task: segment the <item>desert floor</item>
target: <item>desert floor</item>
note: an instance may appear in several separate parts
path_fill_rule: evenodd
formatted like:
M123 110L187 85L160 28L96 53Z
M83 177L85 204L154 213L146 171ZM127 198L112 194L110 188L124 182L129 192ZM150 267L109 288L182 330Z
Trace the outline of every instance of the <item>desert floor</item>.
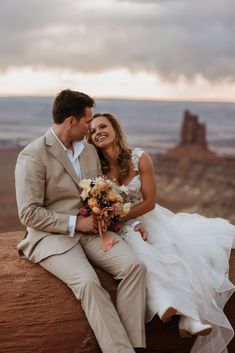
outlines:
M0 210L0 233L10 231L20 230L24 229L20 223L18 218L15 194L14 175L15 164L18 154L20 150L18 149L0 149Z

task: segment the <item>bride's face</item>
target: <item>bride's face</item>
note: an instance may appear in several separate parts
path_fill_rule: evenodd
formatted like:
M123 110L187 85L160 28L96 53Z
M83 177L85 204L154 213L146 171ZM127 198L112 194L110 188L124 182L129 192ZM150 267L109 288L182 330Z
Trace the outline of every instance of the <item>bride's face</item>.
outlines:
M90 132L92 140L95 146L101 149L106 148L114 144L116 135L114 129L112 125L107 118L103 116L99 116L92 120Z

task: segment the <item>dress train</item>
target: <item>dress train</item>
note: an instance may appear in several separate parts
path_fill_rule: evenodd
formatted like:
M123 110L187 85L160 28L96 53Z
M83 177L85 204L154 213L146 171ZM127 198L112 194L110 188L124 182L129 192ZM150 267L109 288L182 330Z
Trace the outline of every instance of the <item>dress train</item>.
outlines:
M148 242L144 241L139 233L134 231L131 226L127 226L124 238L140 259L145 263L148 272L147 279L147 312L146 321L150 321L160 311L162 304L167 302L172 307L176 309L179 314L212 326L213 330L210 335L197 338L190 353L212 353L227 352L226 346L233 336L233 329L223 311L224 306L234 291L234 286L229 280L228 276L230 251L234 245L235 233L235 227L225 220L220 218L207 218L196 214L180 213L176 214L156 204L156 209L138 218L148 230Z

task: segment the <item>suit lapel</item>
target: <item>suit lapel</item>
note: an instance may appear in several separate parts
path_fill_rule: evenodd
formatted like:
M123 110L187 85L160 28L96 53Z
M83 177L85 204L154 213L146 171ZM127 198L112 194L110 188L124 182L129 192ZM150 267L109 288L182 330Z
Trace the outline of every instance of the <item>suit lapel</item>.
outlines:
M79 185L80 180L75 171L71 162L65 152L65 151L61 145L56 139L51 132L52 131L48 131L45 136L46 138L46 144L50 153L54 156L63 167L77 185Z

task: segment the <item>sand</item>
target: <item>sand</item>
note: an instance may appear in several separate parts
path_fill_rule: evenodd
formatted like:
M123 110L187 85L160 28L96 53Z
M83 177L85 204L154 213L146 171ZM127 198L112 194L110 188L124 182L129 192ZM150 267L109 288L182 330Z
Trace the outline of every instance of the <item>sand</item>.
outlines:
M1 203L0 214L0 233L10 231L21 230L25 228L20 224L19 218L18 220L16 201L15 195L14 174L15 165L18 154L20 150L18 147L13 149L0 149L0 167L1 165L0 173L0 199Z

